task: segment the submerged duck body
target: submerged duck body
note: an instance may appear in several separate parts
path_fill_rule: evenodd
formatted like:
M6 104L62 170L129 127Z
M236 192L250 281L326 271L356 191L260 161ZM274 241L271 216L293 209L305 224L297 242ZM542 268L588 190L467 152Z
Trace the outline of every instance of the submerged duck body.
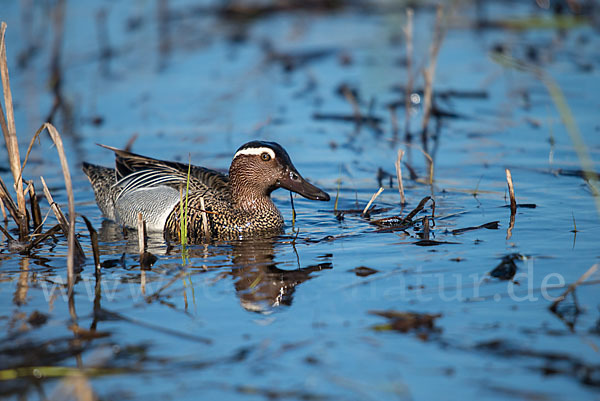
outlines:
M286 151L277 142L251 141L240 147L236 152L227 175L202 167L155 159L104 146L116 153L116 169L84 163L83 168L93 187L97 204L106 217L128 227L136 227L138 213L141 213L150 231L163 231L167 238L179 238L181 223L181 201L185 196L189 170L189 187L187 217L188 240L199 243L208 234L212 237L229 238L281 231L284 224L283 217L270 198L271 192L278 188L284 188L313 200L329 201L329 195L320 189L304 180L292 163ZM207 229L203 225L203 214L207 221Z

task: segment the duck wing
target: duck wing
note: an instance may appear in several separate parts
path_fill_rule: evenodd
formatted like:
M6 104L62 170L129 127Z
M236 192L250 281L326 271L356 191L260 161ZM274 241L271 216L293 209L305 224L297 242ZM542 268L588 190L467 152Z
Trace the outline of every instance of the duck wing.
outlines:
M188 166L190 173L189 186L191 191L209 192L220 198L230 198L229 177L213 170L198 166L175 162L156 159L104 145L99 145L114 152L116 156L116 186L121 189L119 197L140 189L162 186L172 187L178 190L182 186L186 186L188 179Z

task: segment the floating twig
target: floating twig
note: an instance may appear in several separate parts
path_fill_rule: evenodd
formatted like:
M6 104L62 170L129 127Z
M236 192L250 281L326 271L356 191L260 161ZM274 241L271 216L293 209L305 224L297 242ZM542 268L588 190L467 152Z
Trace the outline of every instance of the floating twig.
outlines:
M364 217L367 216L369 208L376 198L383 192L384 188L382 187L380 187L378 191L372 196L370 200L367 204L362 213L363 218Z

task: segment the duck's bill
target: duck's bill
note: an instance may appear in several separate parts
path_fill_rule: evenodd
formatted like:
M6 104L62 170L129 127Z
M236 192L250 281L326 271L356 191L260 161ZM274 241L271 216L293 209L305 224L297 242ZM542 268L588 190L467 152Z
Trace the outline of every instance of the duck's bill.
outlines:
M280 180L280 185L284 188L297 193L310 200L329 201L330 197L326 192L308 182L295 171L291 170L284 178Z

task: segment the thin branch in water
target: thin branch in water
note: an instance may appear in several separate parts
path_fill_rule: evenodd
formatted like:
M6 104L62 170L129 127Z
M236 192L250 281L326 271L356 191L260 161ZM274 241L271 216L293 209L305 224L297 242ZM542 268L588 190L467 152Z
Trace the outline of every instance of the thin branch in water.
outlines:
M401 198L401 204L404 205L406 204L406 199L405 197L403 181L401 167L401 162L404 155L404 150L400 149L399 148L397 155L397 159L395 163L398 184L398 188Z
M374 194L373 195L370 200L367 204L362 213L362 216L365 217L368 215L368 211L374 201L384 190L383 186L382 188L381 186L378 191Z

